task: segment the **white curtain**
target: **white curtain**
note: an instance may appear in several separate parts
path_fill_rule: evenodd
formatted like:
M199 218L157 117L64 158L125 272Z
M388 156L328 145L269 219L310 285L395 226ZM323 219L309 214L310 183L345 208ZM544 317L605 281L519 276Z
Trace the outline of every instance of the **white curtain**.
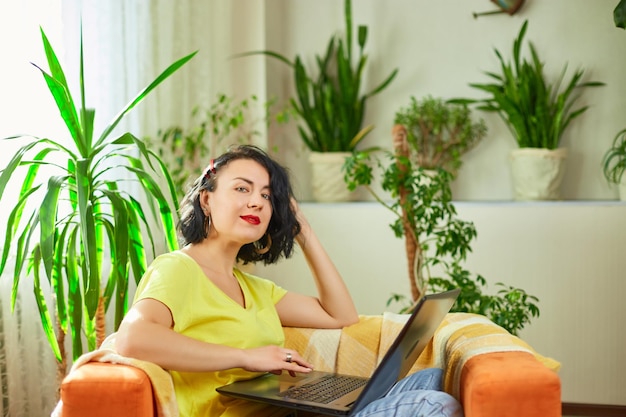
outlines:
M52 137L61 142L67 134L41 76L30 62L47 69L38 26L45 31L65 70L75 101L79 102L78 70L81 24L84 44L86 100L88 107L96 108L95 133L99 133L126 103L176 59L197 50L197 55L181 70L152 93L145 102L135 109L118 129L132 132L141 137L155 135L159 129L174 125L187 126L193 107L210 105L219 92L241 99L254 92L262 102L266 100L264 62L261 57L242 60L230 59L231 54L252 49L264 49L264 3L241 0L180 1L162 0L110 0L105 2L92 0L25 0L0 3L0 57L0 91L4 92L0 105L0 138L21 133ZM32 291L32 278L23 276L15 313L10 312L10 298L13 276L10 266L0 278L0 382L2 386L1 415L15 417L49 415L57 400L56 363L44 337ZM5 191L0 204L0 218L6 219L19 186L17 181ZM0 168L6 166L17 146L3 143L0 155ZM6 224L0 220L0 236L4 236Z
M98 119L100 126L109 121L124 104L175 60L197 50L197 55L182 69L158 88L130 119L142 134L154 134L157 129L187 122L194 106L211 104L219 92L243 99L245 95L253 93L265 100L265 78L262 59L231 59L232 55L246 48L263 48L264 40L263 2L252 2L244 0L178 1L174 2L170 0L132 1L117 0L104 2L92 0L64 3L64 20L68 29L65 36L70 59L78 58L78 23L82 18L85 41L85 55L89 66L86 70L88 96L102 113Z

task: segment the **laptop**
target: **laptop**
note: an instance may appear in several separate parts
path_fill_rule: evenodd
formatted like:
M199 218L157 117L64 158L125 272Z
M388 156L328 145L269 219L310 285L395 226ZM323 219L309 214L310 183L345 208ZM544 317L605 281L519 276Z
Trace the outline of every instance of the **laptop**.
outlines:
M370 378L366 378L319 371L314 371L292 377L287 372L277 375L269 373L253 379L236 382L217 388L218 392L224 395L325 415L353 415L370 403L384 396L396 382L406 376L417 359L432 338L436 330L457 299L461 289L455 289L442 293L425 295L421 299ZM328 396L328 392L335 395Z

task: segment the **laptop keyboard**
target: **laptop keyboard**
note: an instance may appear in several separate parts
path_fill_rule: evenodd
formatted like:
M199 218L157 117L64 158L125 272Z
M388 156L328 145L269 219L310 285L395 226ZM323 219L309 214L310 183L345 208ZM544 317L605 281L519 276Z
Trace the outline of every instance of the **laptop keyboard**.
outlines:
M327 404L360 387L365 385L368 380L364 378L346 376L344 375L327 375L313 382L292 387L279 393L280 396L287 398Z

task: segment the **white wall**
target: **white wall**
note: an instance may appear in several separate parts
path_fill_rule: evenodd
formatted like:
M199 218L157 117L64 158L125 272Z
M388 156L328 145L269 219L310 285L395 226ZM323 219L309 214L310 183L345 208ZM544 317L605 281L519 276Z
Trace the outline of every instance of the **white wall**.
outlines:
M460 219L473 221L479 233L465 267L471 272L483 275L494 291L496 281L517 286L538 297L541 314L520 335L542 354L556 359L562 363L563 401L572 402L626 405L626 362L622 358L626 339L623 329L626 307L623 296L626 291L626 255L626 203L613 202L490 203L456 203ZM360 314L379 314L387 309L385 304L391 292L409 294L404 243L395 237L389 226L394 216L377 202L337 204L303 204L303 210L344 277ZM314 294L315 289L305 260L299 251L293 258L269 267L257 267L257 274L274 280L287 289Z
M571 71L583 67L587 78L606 82L606 87L586 90L578 104L588 104L591 108L571 125L562 141L571 153L561 195L569 202L539 203L513 203L507 156L517 146L507 129L495 114L474 113L488 121L488 137L467 155L453 190L460 217L474 221L479 235L467 264L469 270L483 275L492 285L499 281L526 289L540 298L541 315L521 335L541 352L562 361L563 401L626 405L626 362L620 359L621 348L626 342L620 321L626 317L626 308L621 295L625 292L626 204L606 202L617 198L617 190L608 186L601 173L602 157L616 133L626 126L626 32L613 26L613 12L618 0L573 0L527 1L515 16L497 15L474 18L472 13L496 9L489 0L353 0L353 23L369 26L368 52L370 56L365 82L370 88L397 67L400 74L387 90L368 102L367 119L376 126L364 145L391 147L390 132L396 110L408 104L410 96L432 95L444 98L480 95L467 84L488 81L482 71L497 71L498 63L492 48L498 48L507 58L523 21L529 19L527 38L535 44L549 76L556 76L567 62ZM409 294L403 244L387 227L393 217L376 203L308 204L303 207L345 277L361 314L377 314L385 309L385 303L392 291ZM344 31L342 0L267 0L266 5L267 47L293 58L299 52L312 66L314 53L322 54L332 33ZM295 128L273 128L269 141L278 147L280 158L292 171L298 196L303 200L311 200L307 154ZM291 290L314 291L305 262L298 256L293 260L259 270L260 275L271 277ZM292 74L288 68L275 60L267 60L267 95L285 98L292 94Z
M366 49L370 57L365 73L365 86L370 88L382 80L395 68L399 68L399 75L386 91L368 102L367 121L376 125L363 147L375 144L390 148L390 133L395 112L409 103L409 98L431 95L447 98L462 96L479 97L479 92L469 87L468 83L488 81L482 71L497 71L498 63L492 48L498 48L506 57L510 56L513 41L525 19L530 20L526 38L533 42L546 65L547 75L556 76L567 62L570 74L579 67L585 69L586 78L606 82L606 87L585 90L579 103L591 105L589 111L576 120L566 132L563 143L570 151L568 170L563 186L563 198L569 200L614 199L617 191L606 184L600 169L602 157L616 133L626 126L626 53L626 32L614 26L612 16L617 0L571 0L527 1L519 12L512 16L504 14L474 18L472 12L495 10L496 6L488 0L353 0L353 22L369 26L369 38ZM323 54L331 34L344 31L343 2L339 0L267 0L266 6L267 48L293 58L297 52L313 67L314 53ZM475 113L487 121L489 129L488 137L465 157L465 163L454 186L455 198L459 200L510 200L512 196L507 155L516 145L509 131L495 114ZM270 142L278 147L282 159L292 169L302 198L310 199L309 175L305 151L296 129L272 129ZM290 97L293 82L291 71L279 61L267 60L267 96Z

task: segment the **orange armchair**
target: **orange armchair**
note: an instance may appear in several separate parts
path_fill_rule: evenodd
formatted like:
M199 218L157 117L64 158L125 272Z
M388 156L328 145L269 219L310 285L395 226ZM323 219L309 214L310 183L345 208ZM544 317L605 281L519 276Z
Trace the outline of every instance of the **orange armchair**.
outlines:
M418 359L411 372L430 366L443 366L445 374L445 390L460 399L466 417L561 417L561 385L558 373L559 363L540 355L522 340L511 335L482 316L451 312L441 325L431 343ZM74 369L64 380L61 387L61 417L132 417L173 417L158 407L151 382L146 373L137 367L108 363L90 362ZM371 374L377 362L386 351L402 324L403 315L386 314L379 316L362 316L360 322L342 330L330 330L285 328L286 345L304 354L319 369L361 375Z

